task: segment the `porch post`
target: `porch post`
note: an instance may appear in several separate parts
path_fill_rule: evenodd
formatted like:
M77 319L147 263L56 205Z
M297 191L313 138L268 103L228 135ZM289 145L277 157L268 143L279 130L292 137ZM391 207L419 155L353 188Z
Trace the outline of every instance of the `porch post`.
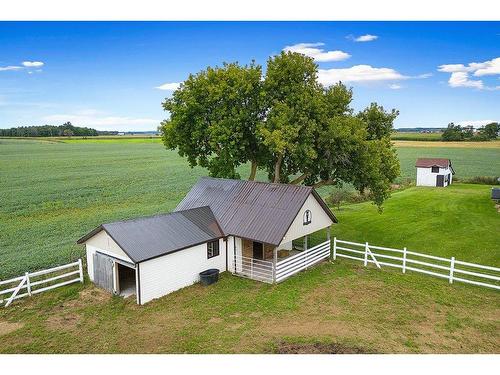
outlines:
M332 258L332 252L331 235L331 225L330 225L327 230L327 241L329 242L330 256L330 261Z
M308 237L306 234L304 237L304 251L307 251L308 247Z
M273 283L276 283L276 274L277 256L277 247L275 247L273 251Z

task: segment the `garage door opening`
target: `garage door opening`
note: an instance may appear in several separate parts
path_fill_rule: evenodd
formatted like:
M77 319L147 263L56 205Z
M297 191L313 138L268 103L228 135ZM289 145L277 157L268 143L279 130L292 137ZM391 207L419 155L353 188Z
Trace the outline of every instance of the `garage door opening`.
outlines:
M118 263L117 264L118 281L117 290L119 295L123 297L128 297L136 294L136 272L134 268L131 268Z

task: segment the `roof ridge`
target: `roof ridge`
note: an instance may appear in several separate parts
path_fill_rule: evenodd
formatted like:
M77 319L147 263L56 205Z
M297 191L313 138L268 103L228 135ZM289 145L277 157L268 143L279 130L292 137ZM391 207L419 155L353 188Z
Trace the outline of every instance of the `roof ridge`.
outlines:
M99 225L102 225L113 224L117 223L132 222L134 221L146 219L159 217L164 216L169 216L175 214L181 214L184 212L201 209L203 208L207 208L213 213L209 205L205 205L203 206L195 207L181 210L177 211L171 211L166 213L162 213L137 217L128 219L114 221L110 222L106 222Z
M238 179L223 178L207 176L201 176L200 179L222 180L227 181L232 181L246 183L264 184L268 185L285 186L301 188L306 188L304 189L312 190L314 186L302 185L298 185L286 183L280 183L265 181L252 180Z

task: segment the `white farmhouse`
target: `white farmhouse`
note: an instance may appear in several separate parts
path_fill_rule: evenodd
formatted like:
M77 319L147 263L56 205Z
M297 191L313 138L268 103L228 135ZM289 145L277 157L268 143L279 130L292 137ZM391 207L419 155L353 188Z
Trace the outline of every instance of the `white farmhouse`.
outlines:
M328 229L338 221L313 187L226 179L201 178L172 213L104 224L99 226L76 242L86 245L88 276L94 283L112 293L124 296L135 295L139 305L198 282L200 272L213 269L270 283L280 282L297 272L330 256L330 241L312 247L308 245L308 235L318 231ZM301 239L300 244L292 241Z
M417 178L416 186L446 187L452 183L453 176L455 173L450 159L440 158L420 158L416 160Z

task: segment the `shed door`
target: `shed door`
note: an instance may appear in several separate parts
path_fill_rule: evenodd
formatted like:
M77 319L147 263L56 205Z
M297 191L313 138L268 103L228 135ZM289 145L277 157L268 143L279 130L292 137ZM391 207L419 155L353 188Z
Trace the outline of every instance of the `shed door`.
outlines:
M98 253L94 253L94 283L100 287L112 293L113 291L113 275L114 261L109 257L102 255Z
M444 175L437 175L436 178L436 186L439 187L444 187Z

